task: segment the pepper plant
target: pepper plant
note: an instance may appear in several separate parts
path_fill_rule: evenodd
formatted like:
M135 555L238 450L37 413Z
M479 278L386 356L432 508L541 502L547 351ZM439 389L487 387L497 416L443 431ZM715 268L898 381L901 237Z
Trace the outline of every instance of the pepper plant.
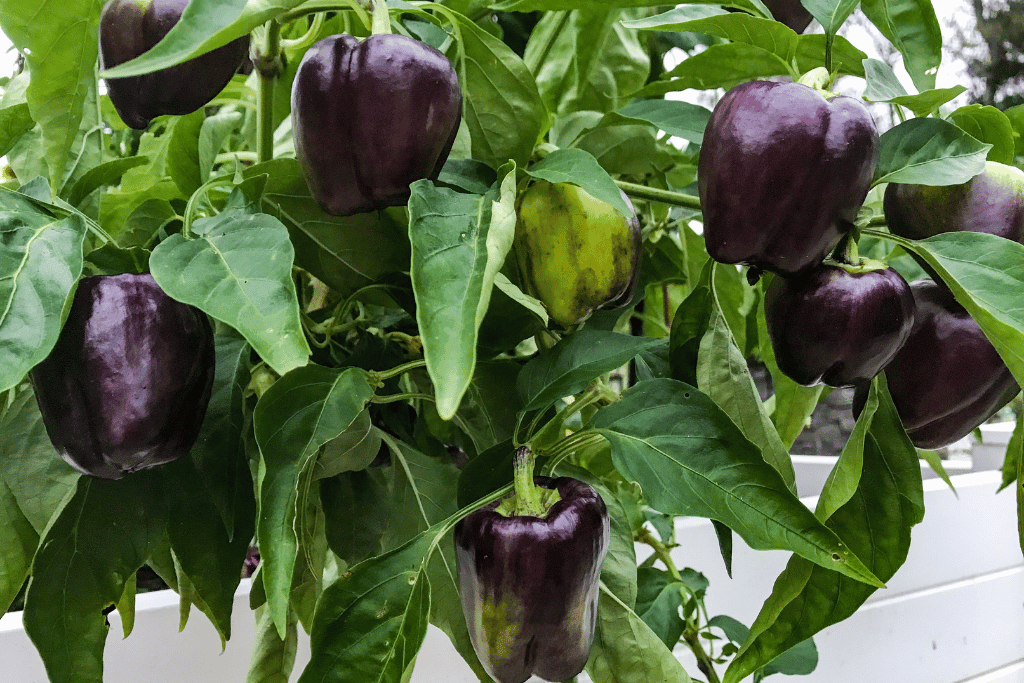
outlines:
M901 423L901 406L929 407L965 434L1009 400L1024 380L1024 248L1010 231L948 220L917 240L887 228L886 187L944 187L942 216L978 216L952 205L973 195L959 190L988 169L1022 165L1021 117L987 106L949 104L964 88L935 88L943 38L928 0L685 3L674 7L647 0L391 0L214 0L121 2L133 21L103 23L105 59L99 55L101 1L4 0L0 27L22 53L25 68L0 80L0 154L6 155L0 201L0 605L8 607L25 584L24 623L54 683L101 682L107 610L116 608L131 631L137 569L147 564L228 639L233 596L250 549L262 557L250 590L258 634L249 680L402 681L409 677L429 622L444 631L480 681L585 672L593 681L734 682L813 668L813 634L853 614L903 563L924 508L918 450ZM208 404L192 444L196 407L163 401L160 384L125 371L115 394L149 407L134 421L175 424L171 462L133 472L142 445L125 438L118 480L72 469L42 405L57 382L115 381L92 365L122 347L153 358L171 333L144 334L126 304L127 346L61 336L82 278L144 274L167 296L211 322L215 363ZM797 278L818 267L916 280L931 277L945 317L974 321L977 356L948 363L926 350L897 354L913 315L903 304L872 312L870 297L820 295L846 338L821 325L767 326L763 305L774 278ZM898 357L899 372L856 371L858 422L814 511L799 501L789 450L824 393L818 369L790 379L779 366L827 368L846 358L864 359L875 329L896 331L878 358ZM672 529L678 515L712 519L727 566L734 542L793 554L753 625L706 613L701 568L678 564ZM523 543L507 566L548 567L498 578L481 567L477 509L529 527L578 501L592 506L590 552L551 554ZM837 33L853 11L862 12L900 52L910 83ZM250 56L223 87L209 88L215 69L176 68L248 40ZM79 417L81 433L103 436L121 424L101 399ZM1020 421L1003 472L1024 508ZM534 187L576 199L522 215L522 199ZM687 91L723 92L741 86L717 111L673 97ZM1003 219L1017 211L1019 183L1009 170L986 196L1008 198ZM972 387L986 399L953 406L929 382ZM762 402L746 367L753 358L769 367L774 396ZM924 190L897 196L902 214L928 216ZM304 670L292 672L298 630L309 633L312 655ZM74 363L61 355L59 341L100 350ZM693 651L698 669L687 672L671 651L680 642ZM723 262L710 259L703 235L703 216ZM871 114L887 107L899 123L885 129ZM170 387L188 360L174 360L164 373ZM565 639L564 651L543 640L544 632ZM166 23L147 29L147 6ZM683 58L666 71L669 50Z

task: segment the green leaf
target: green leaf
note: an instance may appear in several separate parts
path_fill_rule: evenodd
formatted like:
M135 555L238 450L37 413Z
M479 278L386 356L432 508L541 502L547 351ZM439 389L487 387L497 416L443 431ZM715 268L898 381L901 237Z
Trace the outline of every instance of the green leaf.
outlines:
M1006 109L1003 113L1010 120L1013 130L1016 155L1024 155L1024 105L1018 105Z
M0 477L16 498L22 512L38 534L42 534L75 487L80 475L57 454L46 432L35 397L31 389L24 389L0 419Z
M28 371L47 356L56 342L63 322L63 316L83 267L82 250L86 229L84 221L76 215L59 218L24 195L0 188L0 345L0 391L4 391L20 383Z
M833 70L837 75L842 74L854 75L860 78L865 78L863 62L867 57L865 53L852 44L849 40L842 36L836 35L831 45L832 65ZM797 50L797 71L805 72L822 65L824 63L828 45L825 35L814 33L799 35Z
M1018 473L1021 467L1022 440L1024 440L1024 412L1017 417L1015 426L1009 441L1001 470L1002 474L1002 482L1000 486L999 491L1016 482L1018 478Z
M287 625L289 596L298 546L294 526L300 474L310 467L320 447L346 430L358 416L373 395L366 372L358 368L340 370L308 365L292 371L280 379L261 397L254 411L255 436L261 455L257 485L259 504L257 536L261 553L261 578L266 591L268 607L282 639Z
M199 154L199 138L205 118L205 111L200 109L177 119L171 131L169 144L167 150L167 171L169 175L184 196L190 197L205 181L201 174Z
M473 158L483 162L497 169L512 159L520 168L525 166L542 131L546 129L548 116L537 88L536 80L522 60L502 42L466 18L459 16L459 28L462 39L463 60L459 70L461 83L464 93L464 117L471 133Z
M979 141L992 145L987 157L988 160L1012 165L1015 154L1012 124L1007 116L996 107L973 104L960 107L949 115L949 121Z
M722 522L739 534L753 549L788 549L815 563L877 587L883 585L835 533L824 527L787 487L780 474L763 460L760 450L750 443L722 410L698 390L672 379L658 379L636 384L618 402L599 411L590 425L611 442L613 463L625 478L639 483L652 507L667 514L708 517Z
M795 473L787 448L782 442L766 411L748 368L745 356L739 348L724 316L716 287L711 288L711 315L709 326L700 343L697 370L698 387L728 416L750 442L759 448L765 461L777 470L791 492L796 493Z
M175 560L180 567L179 582L184 574L193 590L194 602L209 618L221 636L223 646L231 635L231 618L234 596L240 580L242 567L255 525L255 502L251 493L251 481L235 518L235 525L230 531L226 528L202 475L198 472L190 458L184 457L159 469L159 496L168 506L167 532Z
M543 159L526 170L527 174L534 178L554 183L573 183L597 199L611 205L623 215L628 216L632 213L627 206L618 187L610 176L590 153L579 149L560 149L553 152Z
M683 603L681 588L685 585L677 582L671 582L663 586L654 600L640 615L643 620L670 650L678 643L685 629L686 625L679 613Z
M217 155L220 151L229 135L236 129L243 119L243 113L239 111L223 110L206 118L203 122L198 140L199 177L204 182L210 179Z
M26 93L32 119L40 125L42 136L42 149L34 152L45 159L51 187L58 188L63 186L74 150L82 148L80 130L87 103L96 93L95 65L97 57L98 12L96 0L76 0L42 5L36 0L9 0L0 5L0 30L26 53L31 80Z
M562 339L552 348L543 352L524 366L515 384L526 411L546 408L559 399L582 391L594 378L621 367L642 352L656 346L659 342L655 339L625 335L617 333L584 329Z
M357 680L371 680L383 683L400 683L406 680L426 633L431 600L430 587L426 566L434 534L423 533L396 549L358 564L326 588L317 606L311 637L311 658L298 683L346 683Z
M865 15L898 50L903 56L906 69L918 90L923 91L934 88L936 73L942 58L942 37L939 23L930 0L863 0L860 5Z
M654 100L637 100L617 110L617 113L627 117L645 120L653 124L666 133L700 145L703 140L703 134L711 113L706 107L677 100Z
M170 67L223 45L238 37L245 35L262 22L253 23L251 16L256 7L248 8L246 0L209 0L189 3L179 20L159 43L141 56L100 72L100 78L120 78L139 75ZM274 6L278 13L301 3L295 0L278 0Z
M716 43L703 51L686 59L663 76L661 80L652 83L634 93L634 97L657 97L670 92L691 89L705 90L719 88L730 88L742 82L765 77L790 74L790 68L787 62L774 53L756 45L745 43Z
M873 183L891 182L911 184L936 185L963 184L984 170L986 157L991 146L978 141L948 122L931 118L918 118L909 120L894 127L880 137L879 158Z
M32 559L40 538L21 510L13 493L4 480L0 478L0 614L6 611L20 591L28 574Z
M882 580L889 580L906 559L910 544L910 528L923 519L924 499L917 453L902 427L881 375L873 381L871 393L879 405L873 416L860 415L870 425L863 452L863 469L855 495L838 509L828 520L828 526L843 536L852 551L869 560L871 570ZM790 560L758 616L746 641L726 672L724 683L737 683L784 652L826 627L852 615L874 591L873 587L812 564L799 556Z
M319 480L320 498L325 518L325 531L328 544L334 553L351 565L382 552L381 540L387 528L392 506L390 486L384 471L379 468L368 468L362 470L345 472L330 478Z
M319 457L313 465L312 475L315 479L328 478L346 472L364 470L376 457L382 444L380 433L372 424L368 410L364 409L342 434L326 443Z
M296 658L298 637L297 630L297 622L292 613L288 622L286 637L281 639L266 607L262 606L255 610L256 626L256 640L247 676L246 683L288 683Z
M640 30L654 30L666 32L673 32L685 30L681 27L689 22L715 16L727 14L726 10L722 7L712 5L690 4L682 4L672 9L652 16L622 21L625 27Z
M487 309L495 277L511 246L515 228L515 175L513 171L505 174L496 193L483 196L462 194L449 189L435 187L428 179L413 183L409 205L412 252L411 278L417 304L416 315L428 370L435 389L437 411L446 421L455 414L472 379L476 361L476 348L479 329Z
M1018 530L1019 541L1022 551L1024 551L1024 467L1018 467L1017 482L1016 480L1017 498ZM1018 462L1024 461L1024 455L1017 454ZM1018 440L1018 447L1024 441Z
M660 30L691 32L713 35L738 44L747 44L758 48L787 62L794 58L798 39L797 33L783 24L768 18L760 18L742 12L738 13L724 13L662 27Z
M593 680L609 683L647 683L653 681L661 683L693 683L691 679L678 660L660 638L637 614L618 598L602 583L600 589L598 615L594 641L586 667L587 672Z
M389 273L408 271L410 259L407 224L397 209L363 213L347 217L334 217L322 211L310 194L307 184L295 159L277 159L248 168L242 175L247 179L266 174L267 183L261 198L263 211L277 218L287 227L295 252L295 264L306 270L341 294L346 296Z
M965 86L928 90L915 95L908 94L896 76L892 67L887 63L874 59L868 59L864 61L867 83L864 98L869 101L882 102L890 102L911 109L917 117L923 117L933 113L942 105L966 91Z
M827 34L835 35L849 16L856 8L858 4L857 0L804 0L803 5L824 28Z
M94 191L104 186L117 184L125 173L131 169L149 163L149 158L145 156L134 156L109 161L92 168L77 180L68 195L67 200L68 204L77 207Z
M235 529L236 507L251 496L252 479L245 451L245 421L243 396L250 379L248 364L250 348L243 340L233 335L220 334L215 337L217 363L211 396L200 432L190 454L198 472L209 489L215 506L230 538Z
M28 104L24 102L0 109L0 156L6 155L20 138L34 127L35 123L31 116Z
M152 275L164 291L173 298L196 307L232 327L242 334L257 353L280 375L307 363L310 351L301 326L295 288L291 279L293 252L285 227L273 217L265 214L251 214L235 209L195 223L192 228L197 238L188 240L180 234L171 235L154 249L150 261Z
M79 478L75 493L44 534L34 560L25 604L24 625L46 667L48 678L54 683L102 683L103 649L109 628L102 610L118 603L124 594L124 584L146 560L164 534L168 514L161 500L160 471L138 472L120 482L85 476Z
M1019 383L1024 385L1024 309L1019 305L1024 292L1024 246L997 236L969 231L942 234L920 241L894 239L900 246L922 258L939 276L950 289L957 300L978 323Z

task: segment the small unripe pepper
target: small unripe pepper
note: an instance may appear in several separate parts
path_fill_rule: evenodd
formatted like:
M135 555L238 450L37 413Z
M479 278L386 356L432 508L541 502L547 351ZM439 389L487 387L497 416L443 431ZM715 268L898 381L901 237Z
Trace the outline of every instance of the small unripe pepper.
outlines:
M538 181L530 185L518 200L516 233L513 246L522 281L526 291L544 303L552 320L566 327L585 321L596 309L618 307L628 304L638 283L643 248L639 221L628 198L621 194L632 213L628 217L574 184Z
M198 57L168 68L138 76L106 79L108 94L122 120L133 129L146 129L154 117L162 115L184 115L202 108L221 92L248 54L249 36L244 36ZM180 19L189 0L109 0L101 10L99 30L100 69L111 68L139 56L157 44Z
M914 319L914 300L909 285L896 271L890 268L852 272L843 266L826 263L792 277L775 276L765 293L763 312L779 370L799 384L809 386L820 382L833 387L852 386L871 379L889 363L909 337Z
M533 477L535 485L552 494L556 491L558 499L540 516L511 514L496 502L477 510L457 524L454 534L462 605L473 646L485 670L499 683L522 683L534 675L549 681L565 681L583 671L594 639L601 568L609 546L610 526L606 507L598 492L582 481L565 477L556 478Z
M870 115L862 101L840 95L828 100L821 93L803 83L756 81L735 86L716 104L706 129L698 162L698 188L704 215L704 235L709 254L719 263L746 264L761 269L790 275L820 263L852 226L869 189L878 151L878 135Z
M131 472L167 463L187 453L198 436L210 398L215 368L215 352L212 329L205 313L167 297L149 274L84 277L79 283L70 312L53 350L29 375L48 436L61 456L80 472L116 480Z
M888 387L901 421L915 446L925 449L936 449L948 445L969 434L1008 402L1019 390L1016 380L975 321L946 288L930 280L920 280L910 284L916 306L915 321L909 338L885 370ZM867 398L867 385L859 385L854 400L854 414L858 416Z
M452 147L461 121L462 95L455 70L444 54L429 45L402 35L382 34L359 40L349 35L334 35L319 41L306 53L297 70L292 89L292 119L296 156L312 195L324 211L337 215L349 215L406 203L410 196L409 184L419 179L436 179Z

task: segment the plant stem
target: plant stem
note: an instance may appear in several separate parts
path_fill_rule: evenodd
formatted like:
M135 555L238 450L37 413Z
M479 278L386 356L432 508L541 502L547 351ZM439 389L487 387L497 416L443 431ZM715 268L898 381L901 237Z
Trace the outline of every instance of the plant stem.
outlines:
M281 40L280 35L281 24L272 19L265 26L264 40L257 50L253 60L258 76L257 113L257 161L261 163L273 159L273 98L275 85L280 69Z
M417 359L395 367L389 370L376 372L371 373L379 380L383 381L417 368L426 366L426 361L422 359ZM428 397L432 400L434 397Z
M695 196L673 191L649 187L639 184L616 180L616 185L628 195L633 197L697 210L701 210L700 199Z
M708 683L721 683L710 657L704 649L699 639L699 629L693 628L688 624L683 633L684 640L695 656L700 670L708 679ZM671 557L669 549L645 527L641 527L637 535L637 540L651 547L659 560L663 563L674 580L682 583L681 576Z
M402 393L400 394L394 394L383 396L375 396L371 399L371 403L380 404L390 403L405 400L412 400L417 399L433 401L435 400L433 396L423 393Z

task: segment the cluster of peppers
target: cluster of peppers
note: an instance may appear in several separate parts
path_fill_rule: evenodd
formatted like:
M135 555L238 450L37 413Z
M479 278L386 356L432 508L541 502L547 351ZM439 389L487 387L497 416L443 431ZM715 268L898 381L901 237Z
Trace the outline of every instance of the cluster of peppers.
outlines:
M61 456L82 473L113 479L186 455L199 434L210 397L215 359L212 330L205 313L167 297L149 274L87 277L79 283L66 324L52 353L29 373L47 432ZM521 683L535 673L549 680L566 680L583 670L593 641L600 571L609 543L609 520L604 502L593 488L577 479L533 477L533 457L526 448L516 456L516 494L462 519L455 532L462 601L473 644L485 668L500 683ZM291 95L296 156L313 197L326 213L344 216L407 203L410 183L423 178L436 179L452 148L462 115L462 96L455 70L441 51L408 37L383 33L360 40L348 35L331 35L310 48L297 69ZM524 286L546 304L553 320L567 327L583 321L597 308L623 306L631 300L639 277L642 242L636 212L627 217L573 185L536 182L519 198L515 250ZM121 119L132 128L146 129L157 115L186 115L208 104L240 68L248 50L248 38L241 38L193 60L142 76L107 80L109 96ZM133 59L156 45L180 19L188 0L110 0L100 13L100 67L109 68Z
M720 263L747 264L752 282L765 270L776 273L764 293L764 316L779 369L800 385L856 386L854 412L859 415L870 379L884 369L894 404L915 446L932 450L961 439L1008 402L1019 391L1016 382L990 342L941 281L923 280L909 285L893 268L857 256L854 220L869 190L877 155L878 135L863 102L819 90L828 75L811 72L797 83L755 82L735 86L718 102L707 127L699 159L698 178L708 253ZM1024 172L990 161L985 172L963 185L941 187L889 183L882 206L892 234L919 240L944 232L964 230L987 232L1020 242L1024 239Z

